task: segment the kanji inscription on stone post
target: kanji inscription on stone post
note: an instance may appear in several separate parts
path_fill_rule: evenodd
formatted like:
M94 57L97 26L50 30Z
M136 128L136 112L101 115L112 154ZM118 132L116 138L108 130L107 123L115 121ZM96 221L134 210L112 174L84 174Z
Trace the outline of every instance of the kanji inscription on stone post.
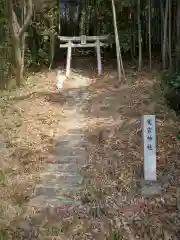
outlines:
M145 180L151 180L149 181L156 180L157 180L156 171L156 130L155 115L144 115L143 118L143 131L144 149L144 176Z

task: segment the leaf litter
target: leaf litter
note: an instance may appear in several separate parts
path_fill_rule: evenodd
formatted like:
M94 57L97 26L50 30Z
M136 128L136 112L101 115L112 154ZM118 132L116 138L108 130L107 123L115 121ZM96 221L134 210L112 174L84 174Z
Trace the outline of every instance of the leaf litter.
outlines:
M83 110L85 114L86 124L84 131L86 139L84 145L88 154L86 161L81 170L85 180L85 186L78 196L83 205L68 209L60 209L56 217L49 219L44 219L44 215L37 209L28 209L28 201L36 184L39 180L39 174L47 165L46 159L49 151L53 146L54 139L66 133L65 120L63 114L63 107L66 101L64 96L55 89L55 73L51 72L47 76L43 74L31 77L25 87L21 89L19 93L14 92L2 97L1 118L1 146L2 171L6 179L6 184L0 187L1 197L1 229L11 230L11 226L16 224L24 216L31 218L34 223L40 218L38 239L105 239L109 240L124 239L166 239L178 239L180 225L179 210L180 203L178 190L179 186L179 142L176 137L178 126L177 118L172 117L161 96L155 101L152 96L154 90L153 86L157 84L156 80L151 81L152 75L144 73L138 75L131 84L117 84L115 78L106 73L86 89L90 94L87 108ZM139 194L137 184L143 164L143 155L141 129L141 117L145 114L157 114L157 161L158 177L167 176L166 186L160 196L146 197Z

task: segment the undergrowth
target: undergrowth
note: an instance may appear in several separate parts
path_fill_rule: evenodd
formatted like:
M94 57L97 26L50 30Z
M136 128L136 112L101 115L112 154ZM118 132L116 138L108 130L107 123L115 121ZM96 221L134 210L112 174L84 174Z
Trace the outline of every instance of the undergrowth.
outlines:
M179 70L175 72L165 72L162 76L161 81L162 79L161 84L164 94L164 96L169 107L173 109L176 113L178 115L180 115L180 79L180 70Z

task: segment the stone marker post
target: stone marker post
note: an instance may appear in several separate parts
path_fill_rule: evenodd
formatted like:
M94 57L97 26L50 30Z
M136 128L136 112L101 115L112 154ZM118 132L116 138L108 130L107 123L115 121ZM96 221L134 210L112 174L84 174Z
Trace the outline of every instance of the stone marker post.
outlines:
M144 159L144 178L141 182L141 188L142 194L146 195L150 195L159 194L161 190L161 186L159 182L157 181L156 164L156 124L155 115L144 115L143 118L143 123L142 130L143 135Z
M143 131L144 149L144 179L150 181L157 180L156 173L156 132L155 119L155 115L144 115L143 120Z

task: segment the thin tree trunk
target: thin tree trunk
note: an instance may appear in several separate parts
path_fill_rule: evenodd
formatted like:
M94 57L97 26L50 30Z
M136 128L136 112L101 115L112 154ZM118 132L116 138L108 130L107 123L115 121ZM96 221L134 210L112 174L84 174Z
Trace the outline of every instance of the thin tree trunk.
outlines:
M133 41L134 43L133 30L133 16L132 18L133 13L131 13L131 48L130 48L132 60L133 58L133 43L134 45Z
M138 67L138 71L141 71L142 67L142 42L141 29L141 25L140 12L141 14L140 10L141 12L140 5L140 0L138 0L137 7L137 13L138 17L137 15L138 20L137 18L138 22L138 34L139 50L139 60Z
M90 23L91 19L91 13L92 9L91 6L88 6L87 14L86 21L87 21L86 24L86 35L88 36L89 35L90 27L91 21Z
M22 36L21 43L21 50L22 64L23 65L22 68L23 68L22 73L23 74L24 69L24 65L25 51L25 44L26 38L26 34L25 32ZM26 4L25 0L24 0L24 4L22 12L22 26L25 22L26 14Z
M162 23L161 27L162 37L162 42L161 47L162 45L162 51L161 49L162 53L162 57L163 55L163 47L164 35L164 31L165 17L164 6L162 0L160 0L160 7L161 13ZM168 41L166 41L166 46L165 47L166 51L165 49L166 53L165 52L166 56L168 52Z
M135 10L133 13L133 56L136 56L136 19Z
M149 0L149 5L148 3L149 7L148 20L148 27L149 41L149 66L151 72L152 66L152 56L151 41L151 0Z
M172 15L171 17L172 6L171 8L172 4L171 6L171 0L169 0L169 46L168 50L169 54L169 68L171 72L172 68L172 35L171 26L172 28L171 23L171 19Z
M178 70L180 68L179 63L180 65L180 0L178 0L177 9L176 23L177 21L176 30L177 28L176 32L177 31L176 47L176 69Z
M49 71L50 71L52 66L55 54L55 36L53 28L53 22L54 24L53 17L52 17L48 20L50 21L50 25L52 29L50 32L50 60Z
M23 61L22 57L21 46L21 41L19 39L15 39L13 40L14 52L15 62L15 66L14 70L15 70L16 83L18 87L19 87L21 83L23 80L23 75L24 63L21 61Z
M116 12L114 0L112 0L112 7L113 15L114 29L115 33L116 49L117 58L118 72L118 76L119 82L122 78L122 76L125 77L123 65L122 61L121 50L119 39L119 37L117 27Z
M76 35L80 35L81 29L81 22L82 8L82 3L80 2L78 6L78 11L77 24Z
M61 9L60 11L61 8L60 1L58 1L58 12L57 10L58 16L58 21L57 19L58 23L57 22L58 25L58 34L61 35ZM33 13L33 15L34 15L34 14Z
M164 28L163 35L163 44L162 59L162 65L164 70L166 68L167 60L166 62L167 58L166 60L167 54L166 54L167 52L167 48L166 50L167 44L166 45L167 41L167 33L168 17L168 8L169 10L168 5L169 5L168 2L170 0L166 0L165 14L164 21L164 26L163 30Z
M175 49L176 47L176 34L177 34L176 30L177 20L176 22L177 6L178 2L176 2L176 5L173 5L172 3L172 10L171 8L172 17L171 15L172 19L171 17L172 29L172 41L171 39L172 45L172 49Z
M80 35L85 35L85 27L86 13L85 5L84 3L83 8L81 14L80 29Z
M132 9L131 16L131 56L134 61L134 58L136 54L136 36L135 31L136 33L135 20L135 13Z
M162 0L160 0L160 5L161 19L161 56L163 56L163 43L164 29L163 31L164 27L164 10Z
M145 49L148 49L149 45L149 13L146 12L145 17ZM149 7L148 10L149 12Z

